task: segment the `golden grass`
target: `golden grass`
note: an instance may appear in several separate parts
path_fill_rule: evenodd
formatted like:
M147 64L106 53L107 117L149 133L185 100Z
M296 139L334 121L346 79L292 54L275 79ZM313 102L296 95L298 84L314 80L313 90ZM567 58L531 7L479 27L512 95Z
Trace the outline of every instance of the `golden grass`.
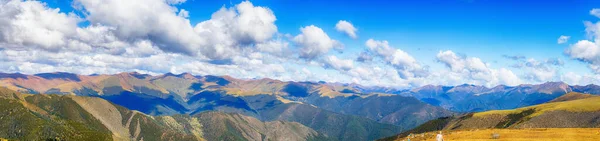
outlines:
M600 111L600 97L594 97L590 98L569 101L559 102L548 103L532 106L510 110L494 110L485 112L475 113L473 117L480 117L495 114L505 115L517 113L530 109L535 109L535 113L532 114L528 117L534 117L546 112L550 111L554 111L561 110L573 112L581 112Z
M444 131L443 133L445 141L595 141L600 140L600 128L537 128L535 129L489 129L466 131ZM435 132L424 133L422 137L420 133L410 140L412 141L434 141L437 131ZM492 134L495 133L499 134L499 139L492 139ZM406 141L406 138L400 138L402 139L397 139L397 141Z

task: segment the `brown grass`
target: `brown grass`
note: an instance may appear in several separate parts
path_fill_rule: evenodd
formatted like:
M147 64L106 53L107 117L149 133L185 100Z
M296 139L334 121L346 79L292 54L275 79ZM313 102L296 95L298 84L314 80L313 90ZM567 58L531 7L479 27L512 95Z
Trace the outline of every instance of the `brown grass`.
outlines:
M531 109L536 109L535 113L531 114L530 117L534 117L540 115L545 112L550 111L554 111L561 110L573 112L583 112L600 111L600 97L594 97L590 98L569 101L559 102L548 103L537 105L510 110L495 110L477 113L474 114L474 117L481 117L494 114L506 115L511 114L519 113L523 111Z
M535 129L485 129L481 130L445 131L443 133L445 141L587 141L600 140L600 128L537 128ZM414 138L411 139L411 141L434 141L437 132L430 132L422 134L416 134ZM501 136L497 139L492 139L492 133L496 133ZM397 139L397 141L406 141L408 138L400 138L402 139Z

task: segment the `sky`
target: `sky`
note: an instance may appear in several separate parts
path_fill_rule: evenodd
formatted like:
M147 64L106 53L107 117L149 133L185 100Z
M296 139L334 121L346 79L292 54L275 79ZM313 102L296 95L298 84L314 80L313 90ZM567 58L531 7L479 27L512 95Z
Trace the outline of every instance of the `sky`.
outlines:
M362 1L356 0L256 0L252 1L190 0L54 0L38 1L0 0L0 72L33 74L47 72L68 72L82 74L111 74L134 71L156 75L164 73L180 73L187 72L197 75L226 75L246 79L269 78L287 81L320 81L350 83L372 86L407 88L429 85L449 85L472 84L492 87L498 85L536 84L553 81L561 81L574 85L598 84L600 80L600 22L600 1L592 0L552 1L486 0L410 0L397 1L377 0Z

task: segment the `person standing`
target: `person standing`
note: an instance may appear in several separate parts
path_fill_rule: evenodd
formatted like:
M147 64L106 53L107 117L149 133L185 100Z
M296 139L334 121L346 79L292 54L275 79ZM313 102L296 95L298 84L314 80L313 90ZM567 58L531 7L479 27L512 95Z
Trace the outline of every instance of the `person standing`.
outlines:
M444 141L442 133L442 131L439 131L439 134L437 134L436 139L436 141Z

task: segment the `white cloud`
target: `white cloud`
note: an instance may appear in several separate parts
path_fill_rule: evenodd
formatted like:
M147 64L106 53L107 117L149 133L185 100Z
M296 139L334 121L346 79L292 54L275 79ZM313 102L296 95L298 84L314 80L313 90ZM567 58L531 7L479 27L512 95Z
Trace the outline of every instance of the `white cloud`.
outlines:
M356 34L357 30L350 22L343 20L341 20L336 24L335 28L337 31L345 33L345 34L354 39L356 39L359 37Z
M300 48L300 57L307 59L314 59L321 55L328 53L332 49L338 47L343 47L343 45L336 40L331 39L322 29L313 25L309 25L300 29L302 33L294 37L293 40Z
M182 53L190 55L195 55L200 45L204 44L206 41L202 39L199 35L194 32L193 28L190 24L188 19L178 16L176 8L172 6L164 0L130 0L126 1L116 0L78 0L74 3L81 5L87 14L86 18L92 24L99 24L107 26L114 27L114 34L121 39L128 40L138 40L149 39L159 46L163 51L170 52ZM176 1L168 1L171 2L178 2Z
M519 84L522 83L519 77L516 75L510 70L503 68L501 68L498 72L497 74L499 81L500 84L505 84L510 86L514 86Z
M187 1L188 0L166 0L168 4L173 4L174 5L183 3Z
M373 60L373 56L370 56L372 55L368 52L363 52L359 53L359 54L356 60L356 61L361 62L369 62Z
M436 74L440 76L438 76L446 79L446 81L451 81L451 83L458 83L460 84L468 82L468 83L489 86L494 86L500 84L511 85L515 85L520 83L521 81L512 71L504 68L496 69L490 68L488 64L484 62L479 58L475 57L469 57L457 55L457 54L450 50L445 51L441 51L436 55L437 61L443 64L452 71L441 74ZM437 79L436 80L442 81L444 80Z
M229 75L240 78L257 78L266 77L283 80L304 81L353 82L365 85L389 86L406 88L428 84L453 85L468 83L489 86L500 84L514 85L525 83L558 80L566 81L571 84L588 84L600 81L600 64L599 23L585 22L588 40L582 40L572 45L564 52L568 57L588 63L589 67L598 74L579 75L575 73L560 74L557 68L563 64L562 60L554 59L539 61L522 57L514 57L520 64L519 78L513 71L505 68L494 68L479 58L457 54L451 51L441 51L434 57L448 68L430 71L428 66L420 62L403 50L390 46L388 42L370 39L365 42L367 49L363 52L352 52L356 60L350 56L343 57L328 53L333 49L343 49L343 44L330 38L322 29L313 25L300 28L301 34L295 36L278 32L275 15L269 8L254 5L250 2L246 1L231 7L224 7L213 13L210 19L193 25L188 18L194 13L175 7L187 0L76 0L74 4L76 11L84 13L82 17L52 8L40 1L0 0L0 70L11 72L33 73L63 71L83 74L102 73L116 73L128 71L137 71L154 74L169 72L179 73L186 72L203 75ZM356 39L357 30L351 23L342 20L337 23L335 29ZM568 42L569 36L562 36L556 41L560 44ZM82 22L90 22L85 26L78 26ZM298 56L309 61L296 60Z
M566 50L565 53L566 55L571 57L571 58L579 60L584 62L589 63L589 67L596 73L600 73L600 45L598 45L598 43L587 40L581 40L576 43Z
M531 82L541 83L551 81L557 80L559 78L557 78L559 73L558 69L559 67L564 65L563 61L557 58L550 58L543 61L539 61L535 59L531 58L529 59L520 61L512 67L517 68L524 70L524 79L528 79Z
M388 41L379 41L372 39L368 39L365 44L368 48L368 50L372 52L376 55L380 57L387 63L391 65L399 71L400 77L405 79L415 77L422 77L428 75L428 70L419 63L410 55L402 50L393 48L389 45Z
M600 9L595 8L591 10L590 9L590 14L599 18L600 18Z
M261 52L271 53L271 54L284 57L287 57L286 54L292 54L288 49L289 43L288 41L280 39L276 39L256 44L256 49Z
M599 44L600 38L600 22L593 23L586 20L584 23L589 40L581 40L574 44L570 45L570 47L566 49L564 53L568 56L574 59L587 63L589 68L596 74L600 74L600 42ZM600 9L594 9L589 12L593 15L600 16Z
M587 40L583 40L579 41L575 44L571 46L567 51L566 49L566 54L574 58L579 59L586 61L594 62L598 61L600 53L600 49L597 43Z
M234 64L224 65L209 65L218 68L238 68L237 74L245 74L249 76L266 77L270 74L277 74L284 71L280 58L261 54L256 51L281 54L287 47L288 42L280 40L271 40L271 36L278 31L274 24L275 16L268 8L254 6L249 2L243 2L230 9L223 8L213 14L212 19L202 22L193 29L187 18L190 13L182 9L178 10L169 4L180 4L186 0L114 1L77 0L74 4L84 9L86 17L82 19L74 15L62 13L57 9L48 8L46 4L36 1L0 1L0 51L1 69L26 73L36 73L54 71L63 71L86 74L95 73L114 73L126 71L143 71L151 73L169 72L192 62L207 64L208 60L202 57L195 57L163 52L167 51L188 54L179 50L204 53L211 59L228 59ZM242 46L247 44L270 44L253 48L234 50L238 46ZM91 24L86 27L78 27L77 23L83 20L88 20ZM210 48L224 52L233 52L228 56L210 51ZM223 72L211 72L217 74L226 74L226 69L215 69ZM219 26L205 28L211 24ZM206 68L195 68L202 70ZM181 45L182 49L176 46Z
M181 53L187 55L201 55L212 60L219 60L230 59L238 54L240 48L269 41L278 30L274 23L276 19L272 11L268 8L256 6L249 2L245 1L231 8L222 8L213 14L210 20L204 21L192 26L187 18L189 16L189 12L183 9L178 9L171 5L184 3L186 0L172 0L168 1L160 0L132 0L128 1L112 0L107 1L91 0L77 0L76 4L81 5L86 13L86 19L93 25L107 26L110 31L108 32L120 40L125 41L148 40L165 52Z
M199 34L203 38L207 40L207 43L203 45L204 50L201 51L207 53L203 54L212 59L227 59L237 55L240 47L255 44L262 44L270 40L277 31L277 28L274 23L276 17L270 9L263 7L255 6L251 3L246 1L237 5L233 8L223 8L212 14L211 19L197 24L194 28L195 32Z
M211 20L200 23L195 27L197 32L201 33L208 32L218 32L217 36L231 36L231 38L242 44L246 44L266 41L272 38L273 34L277 33L277 28L275 24L276 17L270 9L254 5L248 1L244 1L233 8L228 9L222 8L213 14Z
M570 36L561 35L557 40L558 45L559 44L563 44L567 42L568 42L568 41L570 38Z
M464 57L461 57L457 55L453 52L449 50L445 51L440 51L436 56L438 61L441 62L452 70L455 71L460 71L465 68L466 63L465 65Z
M189 11L188 11L184 9L180 9L179 14L178 12L178 16L185 18L188 18L189 16Z
M335 56L331 55L332 56L329 56L324 59L325 65L326 67L331 68L338 70L341 70L346 71L352 69L354 65L352 60L340 59Z
M75 33L79 20L75 15L62 13L57 9L48 8L43 3L36 1L27 1L14 0L10 1L0 1L0 42L3 43L1 48L14 48L37 47L48 50L58 50L68 44L67 38Z

